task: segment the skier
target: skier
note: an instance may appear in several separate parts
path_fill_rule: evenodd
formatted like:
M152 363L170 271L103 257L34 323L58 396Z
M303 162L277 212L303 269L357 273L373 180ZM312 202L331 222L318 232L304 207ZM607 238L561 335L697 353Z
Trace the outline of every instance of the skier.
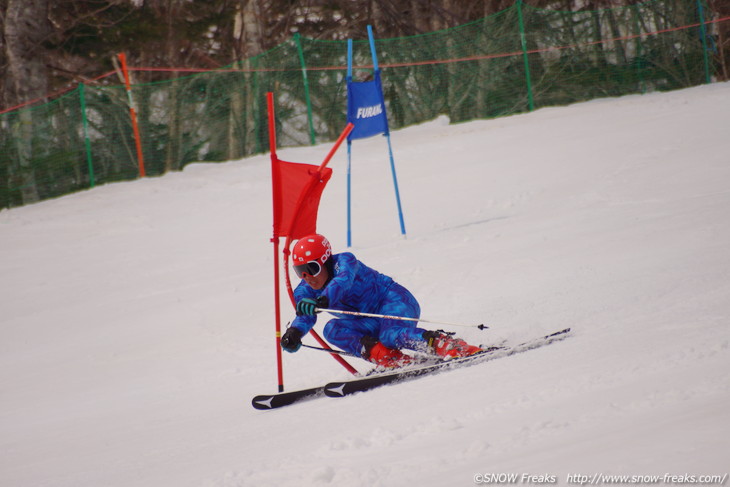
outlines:
M301 338L311 330L316 322L317 308L327 308L414 318L420 318L420 306L414 296L405 288L391 278L376 271L365 265L349 252L333 254L330 243L323 235L313 234L302 238L295 244L292 254L294 270L302 280L294 291L297 316L281 339L281 347L288 352L296 352L301 346ZM453 338L443 332L427 330L416 327L416 322L335 314L336 318L329 320L324 329L324 338L339 348L384 368L400 367L412 363L412 356L402 353L401 348L429 353L444 358L469 356L482 350L478 347L473 346L460 339Z

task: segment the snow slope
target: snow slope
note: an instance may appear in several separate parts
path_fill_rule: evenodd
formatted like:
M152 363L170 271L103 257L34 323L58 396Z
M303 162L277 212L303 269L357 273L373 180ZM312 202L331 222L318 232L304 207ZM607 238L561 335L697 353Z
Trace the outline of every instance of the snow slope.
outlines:
M276 391L273 326L270 166L267 155L223 164L199 164L161 178L114 184L0 214L0 486L316 486L475 485L487 474L518 473L517 485L537 484L521 475L532 474L565 486L577 475L726 475L730 468L730 230L727 219L730 208L730 83L680 91L600 100L500 119L448 125L443 118L392 134L408 237L400 238L385 141L379 137L354 143L354 251L362 260L410 288L421 301L424 319L490 324L491 330L453 329L476 344L522 339L570 326L576 331L569 340L532 352L343 399L322 399L275 411L256 411L249 405L252 395ZM345 150L330 163L335 172L320 206L319 230L330 237L337 251L345 250ZM285 356L285 383L290 390L350 376L326 354L304 350ZM282 150L285 159L319 164L331 145Z

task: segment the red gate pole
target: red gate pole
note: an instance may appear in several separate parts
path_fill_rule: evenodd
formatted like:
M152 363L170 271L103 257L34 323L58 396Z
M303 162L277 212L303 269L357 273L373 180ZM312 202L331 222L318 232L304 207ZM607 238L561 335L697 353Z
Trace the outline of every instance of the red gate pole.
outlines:
M278 254L279 236L277 232L275 222L273 239L275 255L275 306L276 324L277 363L279 378L279 390L283 391L282 357L280 344L281 338L279 285L279 271ZM276 152L275 122L273 92L267 92L267 100L269 139L272 167L272 180L275 188L279 184L276 166L278 159ZM292 235L288 235L283 253L283 258L288 294L294 306L295 302L289 274L288 258ZM344 132L318 169L319 172L325 167L338 147L353 128L353 124L348 124ZM358 371L338 354L330 353L331 356L353 375L359 375ZM323 348L332 349L319 335L313 328L309 333ZM273 191L274 207L276 209L276 191Z
M274 223L272 240L274 253L274 292L275 314L275 339L277 368L278 392L284 392L283 367L281 344L281 322L280 299L279 247L279 237L276 225ZM271 150L272 185L275 189L279 183L278 173L275 162L278 159L276 155L276 142L275 123L273 107L273 93L267 93L268 122L270 151ZM277 195L276 190L272 191L273 203L274 212L275 211L277 203Z
M146 175L139 128L136 113L134 106L132 95L130 79L127 65L126 56L124 53L119 53L118 57L120 61L125 82L125 87L127 95L132 125L135 141L140 177L145 177Z
M283 370L281 343L281 317L280 306L279 283L279 261L278 257L279 249L279 237L276 235L270 240L273 242L274 260L274 278L275 282L274 286L275 300L275 339L276 353L277 369L278 391L283 393L284 389Z

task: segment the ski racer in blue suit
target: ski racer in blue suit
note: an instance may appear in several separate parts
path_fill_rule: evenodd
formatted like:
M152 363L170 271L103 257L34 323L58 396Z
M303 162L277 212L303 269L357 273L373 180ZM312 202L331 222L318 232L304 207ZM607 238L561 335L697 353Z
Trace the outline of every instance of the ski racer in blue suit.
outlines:
M292 254L295 272L302 280L294 291L297 311L297 316L281 340L282 347L289 352L296 352L301 347L301 339L316 325L318 308L323 308L410 318L420 318L420 305L414 296L404 287L391 278L369 267L348 252L333 255L331 247L327 239L321 235L314 234L302 238L295 244ZM416 326L416 321L346 315L334 312L335 318L330 320L324 328L324 336L327 341L345 351L386 368L404 366L412 361L412 356L402 353L401 349L430 353L446 358L470 355L482 350L459 339L455 339L442 332L426 330Z

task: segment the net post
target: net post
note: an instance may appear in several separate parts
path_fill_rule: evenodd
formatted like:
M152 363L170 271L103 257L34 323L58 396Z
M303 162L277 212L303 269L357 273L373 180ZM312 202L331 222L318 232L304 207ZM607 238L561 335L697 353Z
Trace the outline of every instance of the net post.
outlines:
M301 37L299 32L294 33L294 40L296 45L301 68L307 109L308 127L309 128L310 144L314 146L316 142L313 121L311 99L306 66L301 43Z
M708 53L707 38L707 32L703 4L703 0L696 0L697 7L700 26L700 34L703 52L703 57L705 80L706 85L711 83L710 65Z
M83 132L87 165L89 173L89 187L91 188L95 187L95 176L92 161L92 157L89 134L88 121L86 110L85 91L85 87L84 83L79 83L80 108L81 108Z
M521 46L523 56L525 71L527 90L529 111L534 111L534 102L531 78L528 55L523 10L523 0L518 0L517 3L519 26Z

